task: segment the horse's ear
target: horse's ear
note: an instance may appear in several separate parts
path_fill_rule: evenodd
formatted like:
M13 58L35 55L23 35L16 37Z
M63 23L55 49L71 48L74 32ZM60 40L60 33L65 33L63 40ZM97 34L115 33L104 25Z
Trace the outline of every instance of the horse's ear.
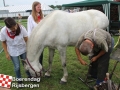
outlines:
M22 59L23 64L27 65L27 64L26 60L24 60Z

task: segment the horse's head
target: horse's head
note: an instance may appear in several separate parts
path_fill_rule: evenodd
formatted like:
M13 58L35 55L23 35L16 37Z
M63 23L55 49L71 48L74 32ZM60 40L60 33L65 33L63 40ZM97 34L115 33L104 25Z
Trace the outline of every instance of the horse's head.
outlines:
M28 70L31 76L34 77L41 77L43 75L43 71L42 66L41 64L36 62L31 62L31 64L28 60L28 59L24 60L23 59L25 70Z

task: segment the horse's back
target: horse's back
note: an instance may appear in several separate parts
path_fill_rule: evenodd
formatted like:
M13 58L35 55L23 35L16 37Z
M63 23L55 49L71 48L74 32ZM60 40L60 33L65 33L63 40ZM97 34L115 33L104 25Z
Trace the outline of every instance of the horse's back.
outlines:
M79 25L83 25L83 26L88 24L93 23L94 27L106 28L108 26L109 22L109 21L106 15L102 12L98 10L90 9L92 10L80 11L82 12L69 13L64 11L58 10L56 10L52 13L51 14L48 18L49 18L51 19L47 22L50 23L55 26L56 24L60 26L61 27L62 25L60 24L63 24L67 26L67 25L70 26L71 26L78 23Z
M107 27L109 22L108 19L105 14L97 10L88 10L74 13L70 13L59 10L55 10L57 11L54 11L49 15L45 17L41 23L39 23L35 30L37 31L33 31L34 35L33 34L31 38L34 38L32 37L39 39L40 43L45 45L46 46L55 46L55 47L60 44L63 45L75 45L80 35L86 31L89 30L97 28L102 28L102 29ZM33 41L32 42L33 44Z

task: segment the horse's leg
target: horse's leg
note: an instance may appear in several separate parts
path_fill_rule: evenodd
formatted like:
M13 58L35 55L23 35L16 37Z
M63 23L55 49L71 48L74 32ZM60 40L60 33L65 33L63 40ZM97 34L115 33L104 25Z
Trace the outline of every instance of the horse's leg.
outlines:
M47 72L46 71L45 76L50 77L51 70L53 57L54 55L55 49L49 48L49 59L48 60L49 64Z
M66 83L67 81L68 74L66 66L66 47L60 47L58 48L60 55L61 61L63 69L63 71L64 73L60 83Z

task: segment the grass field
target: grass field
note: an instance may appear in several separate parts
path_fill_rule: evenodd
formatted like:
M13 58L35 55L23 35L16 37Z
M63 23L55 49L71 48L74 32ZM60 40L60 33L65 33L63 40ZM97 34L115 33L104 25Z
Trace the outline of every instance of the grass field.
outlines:
M39 88L33 88L33 90L88 90L90 89L77 78L80 76L84 78L86 73L87 73L88 69L88 67L86 66L81 65L77 59L77 56L76 58L74 47L68 47L67 50L67 62L68 76L69 74L68 78L68 82L64 85L62 85L59 83L61 78L62 78L63 72L60 59L59 54L57 50L56 49L55 54L53 62L51 77L49 78L43 77L41 78L41 82L32 82L26 81L28 82L22 82L25 84L39 84ZM3 51L0 55L0 74L10 75L14 77L15 77L15 75L12 62L11 60L7 60ZM46 48L45 47L44 52L43 66L46 70L47 69L48 63L48 49ZM115 60L110 60L109 71L110 73L111 71L112 70L115 63ZM119 62L115 71L115 74L116 72L119 77L120 75L120 64ZM23 67L21 64L21 71L22 77L26 77L26 75ZM113 78L112 78L115 83L120 83L120 78L116 78L114 75ZM89 61L87 57L83 56L82 56L85 61L89 63ZM22 23L26 28L26 20L23 20ZM29 88L22 88L19 90L32 90ZM0 25L4 26L4 25L3 21L0 21ZM13 87L12 86L11 90L17 90L17 88ZM115 42L117 41L117 37L119 36L114 36L115 40ZM15 83L17 82L13 82L11 83ZM1 44L0 46L1 48Z

